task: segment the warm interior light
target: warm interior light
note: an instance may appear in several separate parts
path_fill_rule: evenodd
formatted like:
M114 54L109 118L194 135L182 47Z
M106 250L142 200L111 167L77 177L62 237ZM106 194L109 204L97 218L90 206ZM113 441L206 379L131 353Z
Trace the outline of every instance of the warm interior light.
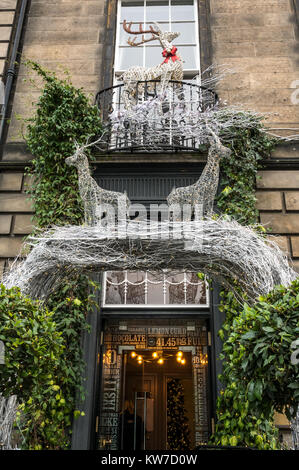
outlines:
M158 357L158 353L157 352L153 352L152 354L153 358L157 358Z
M204 354L202 354L200 357L200 363L203 365L207 365L208 363L208 358L207 354L202 355Z
M164 359L163 358L159 358L157 362L158 362L158 364L162 365L164 363Z
M177 357L182 357L183 356L183 352L182 351L178 351L177 353Z
M137 354L135 353L137 352L133 351L131 353L131 357L134 358L135 358Z
M143 359L142 356L139 355L137 358L137 361L140 362L141 360L141 363Z
M185 359L181 359L180 363L184 365L186 362L186 360Z
M181 356L178 356L178 354L176 360L179 362L183 361L182 360Z

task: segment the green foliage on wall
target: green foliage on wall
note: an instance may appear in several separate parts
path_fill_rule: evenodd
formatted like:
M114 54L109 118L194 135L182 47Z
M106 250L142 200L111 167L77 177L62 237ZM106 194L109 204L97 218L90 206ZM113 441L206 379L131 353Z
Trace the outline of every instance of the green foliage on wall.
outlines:
M21 428L26 447L35 449L51 447L57 447L57 442L64 448L65 438L65 429L70 425L68 403L62 389L69 381L69 367L64 358L65 346L62 334L58 330L54 320L54 314L41 306L38 302L23 296L17 288L7 289L1 284L0 293L0 339L5 343L5 364L1 365L0 384L1 393L5 396L17 395L22 414Z
M298 323L298 309L296 310L297 295L299 294L298 283L294 283L290 288L279 287L264 299L259 299L253 309L246 306L246 296L244 295L244 309L236 300L231 292L223 291L220 309L225 312L225 321L222 329L219 333L223 343L223 373L220 378L224 388L217 402L217 423L215 432L211 439L213 443L224 445L252 446L261 449L279 449L278 434L273 422L274 410L282 411L291 406L296 398L294 386L296 376L298 384L298 373L290 363L290 339L294 337ZM261 122L257 120L255 128L247 129L235 129L236 137L229 145L233 151L231 157L222 161L222 183L224 187L218 199L218 206L221 212L232 216L244 225L259 224L255 193L257 173L262 166L262 160L268 157L277 142L266 134ZM283 361L279 346L285 351ZM254 227L265 232L262 226ZM282 395L284 386L289 389ZM280 345L273 345L278 340ZM292 331L291 337L286 336Z
M262 160L269 158L271 153L275 145L275 140L267 135L260 120L256 119L256 126L249 129L234 128L232 131L236 137L226 144L232 149L232 153L229 157L222 160L221 165L221 182L223 189L217 200L217 205L221 213L231 215L243 225L258 224L258 211L256 208L256 198L255 193L257 172L262 166Z
M217 401L217 421L215 433L212 437L212 441L218 445L248 446L260 449L275 449L279 447L277 430L274 425L273 420L273 406L271 402L267 402L267 414L265 415L250 402L248 395L248 384L251 378L245 374L240 378L231 373L229 369L229 365L232 360L240 354L240 346L237 341L233 346L233 351L228 355L225 353L228 347L230 335L235 333L235 320L239 317L242 307L236 300L231 292L223 291L220 309L226 312L226 318L222 327L219 333L223 343L223 351L221 358L223 361L223 372L220 378L223 389Z

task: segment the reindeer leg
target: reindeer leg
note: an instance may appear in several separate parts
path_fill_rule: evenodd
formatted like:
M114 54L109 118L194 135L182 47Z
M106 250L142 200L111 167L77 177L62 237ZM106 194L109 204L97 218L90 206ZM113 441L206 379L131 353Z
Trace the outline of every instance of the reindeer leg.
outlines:
M213 209L214 201L213 199L208 199L210 200L206 200L203 207L203 213L204 217L211 217L213 213Z

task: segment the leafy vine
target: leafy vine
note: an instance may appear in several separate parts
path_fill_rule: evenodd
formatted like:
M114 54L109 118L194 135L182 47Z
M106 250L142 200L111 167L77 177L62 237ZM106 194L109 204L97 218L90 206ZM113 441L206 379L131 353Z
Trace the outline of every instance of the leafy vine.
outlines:
M49 318L49 327L54 338L44 359L35 357L30 353L31 341L40 343L39 339L31 332L29 323L25 325L28 342L23 345L23 355L18 355L19 349L14 347L12 352L14 364L20 375L16 389L21 405L21 431L25 437L24 448L33 449L65 449L70 447L72 422L75 417L82 413L76 409L76 399L83 394L82 380L83 364L80 342L82 331L88 327L86 319L87 312L94 306L94 298L88 277L74 271L64 285L53 293L47 302L47 308L38 310L39 304L22 297L16 290L16 298L20 303L24 302L31 314L36 314L37 322ZM27 127L25 138L28 148L33 156L26 173L32 178L27 191L33 202L35 232L50 226L70 224L79 225L83 219L83 211L78 189L78 180L75 168L65 165L65 158L73 153L76 142L83 144L89 139L95 138L101 131L101 122L97 108L89 103L88 99L82 91L72 86L68 79L60 79L53 73L47 71L35 62L27 61L26 65L42 78L44 85L33 116L26 121ZM31 375L37 378L33 385L25 380L26 371L23 367L24 360L28 365ZM17 324L23 320L15 310L11 321ZM3 384L5 392L10 390ZM42 325L37 324L42 331ZM43 328L47 328L46 321ZM40 354L44 354L43 348Z
M222 300L220 310L225 312L225 321L219 334L223 342L223 352L221 356L223 363L223 372L220 378L224 388L217 402L217 422L215 432L210 441L219 445L250 446L261 449L275 449L280 448L277 429L274 425L274 411L286 411L298 398L293 391L295 376L298 382L298 371L292 370L292 375L283 383L289 387L288 391L282 396L279 378L287 369L280 352L266 345L272 335L272 343L279 338L280 343L284 342L284 349L288 349L290 337L294 337L296 330L289 325L286 330L286 323L298 324L298 312L292 299L299 293L299 285L295 282L288 288L279 287L265 299L259 299L257 304L251 309L246 305L246 297L243 293L244 310L236 301L232 293L227 291L221 291ZM224 187L218 199L218 206L221 212L233 216L242 224L255 225L259 223L255 192L257 173L262 167L262 161L269 156L277 141L266 134L261 121L257 121L256 128L247 129L235 129L236 136L230 144L233 151L230 159L226 159L222 165L222 183ZM256 226L260 231L265 232L263 226ZM266 328L267 322L274 324Z

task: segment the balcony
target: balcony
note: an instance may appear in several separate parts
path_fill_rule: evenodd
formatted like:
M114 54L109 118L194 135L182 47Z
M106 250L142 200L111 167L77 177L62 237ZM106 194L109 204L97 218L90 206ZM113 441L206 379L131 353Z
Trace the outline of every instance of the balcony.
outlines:
M198 120L198 116L202 113L214 109L218 102L217 94L212 90L196 84L185 82L170 81L167 86L167 90L162 95L160 80L136 81L135 90L129 97L129 106L125 107L126 90L124 84L117 85L98 92L96 96L96 103L100 112L105 132L100 148L102 152L178 152L195 152L203 142L196 135L191 129Z

